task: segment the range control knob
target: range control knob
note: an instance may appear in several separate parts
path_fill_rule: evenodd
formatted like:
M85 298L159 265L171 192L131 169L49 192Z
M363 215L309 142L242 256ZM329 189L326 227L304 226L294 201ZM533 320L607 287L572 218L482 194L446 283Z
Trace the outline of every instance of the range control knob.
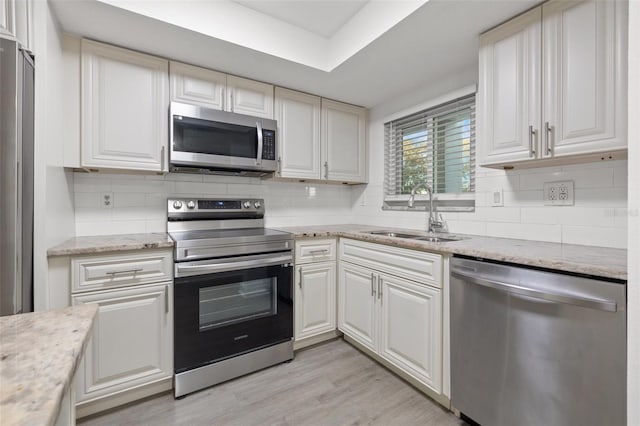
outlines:
M189 201L187 204L187 208L190 209L194 209L196 207L196 203L193 201Z
M183 204L182 203L181 201L175 201L173 204L174 209L181 209Z
M251 202L249 201L244 201L243 206L246 210L247 209L251 207Z
M259 201L256 201L254 204L254 206L256 209L260 209L262 205L261 204Z

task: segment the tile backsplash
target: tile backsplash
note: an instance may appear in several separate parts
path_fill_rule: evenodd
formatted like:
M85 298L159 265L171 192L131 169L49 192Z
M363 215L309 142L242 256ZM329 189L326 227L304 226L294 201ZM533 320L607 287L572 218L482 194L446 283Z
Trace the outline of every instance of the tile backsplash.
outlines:
M476 212L442 213L452 232L599 246L626 248L627 238L627 160L614 161L510 171L496 170L477 167L476 172ZM354 189L353 214L361 223L422 229L426 228L426 212L396 212L382 211L382 184L380 176L378 182L372 181L367 188ZM562 180L572 180L575 187L575 202L573 206L545 206L543 199L543 183ZM491 207L493 189L503 189L504 207Z
M96 174L74 173L74 180L76 236L166 231L166 201L168 197L249 197L264 198L266 209L265 221L267 226L290 226L311 224L332 224L349 222L351 218L351 189L347 186L264 181L257 178L233 177L190 174L170 174L163 176L149 176L125 174ZM106 194L112 196L111 207L104 206L103 199Z

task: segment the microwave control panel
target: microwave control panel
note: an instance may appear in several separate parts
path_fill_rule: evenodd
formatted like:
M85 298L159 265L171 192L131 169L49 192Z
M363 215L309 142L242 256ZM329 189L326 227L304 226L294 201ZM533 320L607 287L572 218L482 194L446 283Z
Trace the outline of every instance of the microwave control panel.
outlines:
M275 160L275 131L263 129L263 146L262 159L267 160Z

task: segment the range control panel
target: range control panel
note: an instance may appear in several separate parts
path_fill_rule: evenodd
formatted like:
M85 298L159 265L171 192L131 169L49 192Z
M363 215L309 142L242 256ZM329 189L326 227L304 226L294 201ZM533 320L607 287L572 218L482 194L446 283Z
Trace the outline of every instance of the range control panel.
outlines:
M248 213L256 214L262 216L264 213L264 199L243 199L213 198L202 199L184 198L170 198L167 200L168 206L168 216L177 215L183 217L192 215L201 217L204 212L209 216L214 217L218 214L223 215L226 217L230 214L237 213L241 215Z

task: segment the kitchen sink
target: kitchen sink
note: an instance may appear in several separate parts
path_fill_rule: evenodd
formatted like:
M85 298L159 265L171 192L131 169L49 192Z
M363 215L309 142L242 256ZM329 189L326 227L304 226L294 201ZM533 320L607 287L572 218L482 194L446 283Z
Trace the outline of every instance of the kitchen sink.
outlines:
M437 235L430 235L416 234L397 232L386 230L367 231L368 234L373 235L378 235L383 236L417 240L437 243L438 242L445 242L458 241L464 239L461 237L453 236L449 235L445 236Z

